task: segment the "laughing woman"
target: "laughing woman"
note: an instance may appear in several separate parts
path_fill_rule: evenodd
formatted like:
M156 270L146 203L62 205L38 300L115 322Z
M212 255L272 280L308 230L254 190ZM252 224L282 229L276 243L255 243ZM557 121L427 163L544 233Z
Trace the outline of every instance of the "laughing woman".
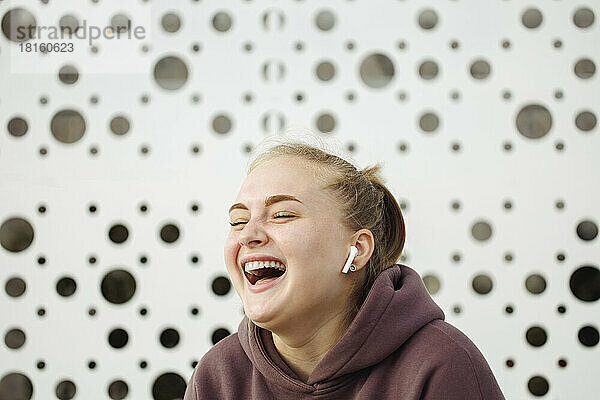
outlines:
M359 170L341 156L295 139L287 140L283 137L278 144L263 150L253 157L245 180L229 213L231 227L224 248L224 258L229 275L243 303L245 315L236 332L214 345L196 365L186 390L184 400L215 399L427 399L496 400L504 397L486 360L472 341L455 327L444 321L444 313L431 298L417 272L405 265L396 263L402 251L405 239L404 219L397 202L380 178L380 165Z

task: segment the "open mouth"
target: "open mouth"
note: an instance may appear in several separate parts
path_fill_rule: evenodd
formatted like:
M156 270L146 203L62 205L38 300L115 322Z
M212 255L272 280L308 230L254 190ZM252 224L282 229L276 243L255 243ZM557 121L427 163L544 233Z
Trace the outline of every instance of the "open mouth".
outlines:
M244 274L246 278L250 283L252 285L267 283L271 281L275 280L280 277L286 272L284 266L280 264L277 266L270 266L264 263L260 262L258 263L248 263L254 265L246 266L244 269Z

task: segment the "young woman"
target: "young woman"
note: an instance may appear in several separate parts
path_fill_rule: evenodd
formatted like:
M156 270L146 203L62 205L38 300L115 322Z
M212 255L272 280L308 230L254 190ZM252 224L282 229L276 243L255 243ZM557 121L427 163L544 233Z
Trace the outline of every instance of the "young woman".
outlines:
M217 343L202 357L189 380L184 400L215 399L427 399L496 400L504 397L488 364L479 350L461 331L444 321L444 314L431 298L417 272L405 265L395 264L402 251L405 238L404 220L398 204L379 176L381 165L359 170L344 158L294 139L284 140L259 153L250 164L249 172L229 212L231 228L224 247L225 263L234 286L243 303L245 315L236 332Z

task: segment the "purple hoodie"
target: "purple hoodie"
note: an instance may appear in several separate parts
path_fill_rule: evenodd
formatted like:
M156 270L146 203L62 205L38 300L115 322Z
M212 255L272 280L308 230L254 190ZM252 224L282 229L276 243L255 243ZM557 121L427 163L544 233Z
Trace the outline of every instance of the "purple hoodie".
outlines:
M494 400L505 399L485 358L471 340L455 327L444 321L444 314L430 296L417 272L405 265L395 264L380 273L358 313L338 342L329 350L310 375L306 383L302 382L280 356L274 345L271 332L257 326L245 316L241 322L237 332L216 343L202 358L193 371L186 390L184 400L217 399L351 399L454 400Z

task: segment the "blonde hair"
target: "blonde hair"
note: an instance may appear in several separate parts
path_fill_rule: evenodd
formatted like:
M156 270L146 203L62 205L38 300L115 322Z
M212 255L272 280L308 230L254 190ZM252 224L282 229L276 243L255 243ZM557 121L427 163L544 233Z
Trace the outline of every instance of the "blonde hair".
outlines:
M381 163L359 170L354 161L346 152L339 140L319 136L309 129L299 126L290 126L282 134L264 139L252 152L247 173L263 162L281 156L295 156L305 161L314 168L315 176L324 182L324 187L340 205L344 217L342 222L347 229L354 232L363 228L370 230L374 238L375 248L368 262L364 267L364 279L353 286L349 301L350 306L344 319L344 329L349 325L362 305L376 278L383 270L396 263L402 252L405 240L405 226L401 209L391 192L387 189L381 176Z

